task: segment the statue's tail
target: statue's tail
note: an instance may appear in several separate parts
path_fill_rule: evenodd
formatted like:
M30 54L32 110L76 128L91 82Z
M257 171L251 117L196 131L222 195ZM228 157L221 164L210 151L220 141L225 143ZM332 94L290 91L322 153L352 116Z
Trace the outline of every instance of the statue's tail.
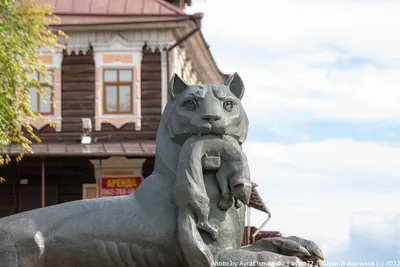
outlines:
M210 249L205 243L202 238L200 234L196 224L190 212L178 212L178 225L177 223L178 240L185 260L188 266L193 267L211 267L214 260L213 256Z

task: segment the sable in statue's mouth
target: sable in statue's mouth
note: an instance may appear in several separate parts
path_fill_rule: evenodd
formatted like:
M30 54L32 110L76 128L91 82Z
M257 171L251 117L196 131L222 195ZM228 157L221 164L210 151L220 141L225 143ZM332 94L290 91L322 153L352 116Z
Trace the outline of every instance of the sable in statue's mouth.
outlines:
M212 152L207 152L202 158L202 164L203 170L210 171L216 171L220 169L221 165L221 160L222 162L221 155L216 151L210 151ZM228 136L228 134L220 134L212 132L208 133L204 133L198 132L199 133L189 135L187 139L185 140L187 140L193 136L197 136L200 140L216 138L223 139L224 136Z
M202 159L202 165L204 170L208 171L212 171L219 170L221 166L221 160L220 156L214 155L210 155L206 154Z

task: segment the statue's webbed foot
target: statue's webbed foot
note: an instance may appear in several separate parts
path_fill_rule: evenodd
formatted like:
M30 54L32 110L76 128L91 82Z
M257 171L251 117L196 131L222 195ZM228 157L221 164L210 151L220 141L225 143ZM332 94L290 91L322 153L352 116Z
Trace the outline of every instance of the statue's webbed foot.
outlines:
M223 195L222 193L219 201L218 206L222 211L226 211L227 210L232 206L233 202L233 197L229 194L231 193L224 193Z
M198 228L211 234L214 240L217 239L218 231L218 229L210 224L208 221L200 221L197 225Z

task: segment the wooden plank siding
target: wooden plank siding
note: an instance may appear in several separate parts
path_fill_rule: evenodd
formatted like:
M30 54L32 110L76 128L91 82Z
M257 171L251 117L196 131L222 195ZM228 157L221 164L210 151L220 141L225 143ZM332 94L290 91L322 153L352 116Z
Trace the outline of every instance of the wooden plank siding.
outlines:
M54 157L45 159L45 182L47 189L52 190L57 189L56 199L47 200L47 203L54 204L78 200L82 199L82 184L87 183L96 183L94 171L93 167L88 158L77 158L67 157L59 158ZM25 196L25 198L37 200L33 204L36 208L40 207L41 166L41 159L37 157L25 157L21 163L13 163L0 168L0 175L6 179L6 182L0 185L0 218L19 212L21 197L19 192L25 192L28 190L20 190L24 187L30 187L34 189L30 196ZM28 179L29 185L20 185L20 179ZM47 192L49 197L51 192Z
M81 118L91 118L94 129L95 103L95 65L93 57L93 52L89 51L86 55L64 55L62 66L62 90L61 109L62 123L61 132L57 132L48 125L38 131L34 130L39 136L43 143L57 142L68 143L75 143L80 141L81 133ZM144 48L141 69L141 106L142 124L141 131L135 131L135 127L134 123L127 123L119 129L108 123L103 123L101 131L92 131L92 138L98 137L100 142L114 142L144 140L155 140L158 125L161 115L161 59L159 51L154 53Z

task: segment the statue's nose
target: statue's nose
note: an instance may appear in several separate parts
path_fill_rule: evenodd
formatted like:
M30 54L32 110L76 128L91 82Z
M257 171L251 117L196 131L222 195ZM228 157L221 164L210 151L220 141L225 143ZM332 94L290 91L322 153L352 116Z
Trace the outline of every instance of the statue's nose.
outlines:
M209 122L217 121L221 119L221 116L220 115L216 115L206 114L207 115L203 115L202 118L204 120L211 121Z

